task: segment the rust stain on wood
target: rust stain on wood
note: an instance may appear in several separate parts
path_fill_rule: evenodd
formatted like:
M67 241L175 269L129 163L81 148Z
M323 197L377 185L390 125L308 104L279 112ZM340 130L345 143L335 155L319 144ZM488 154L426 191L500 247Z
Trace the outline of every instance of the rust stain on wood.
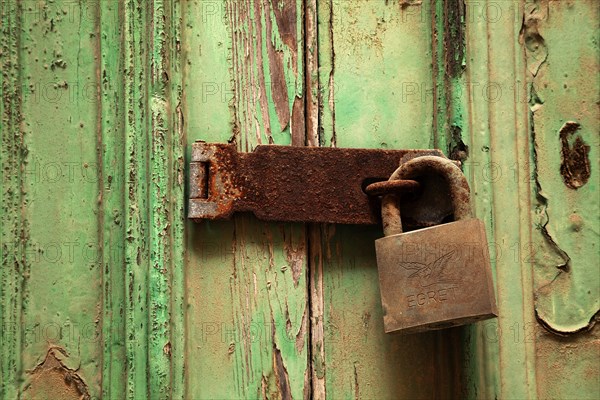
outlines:
M589 158L590 146L588 146L580 135L574 135L580 130L580 123L569 121L560 129L559 136L561 143L561 165L560 169L561 175L566 186L572 189L577 189L586 184L590 177L590 162Z
M464 0L450 0L444 2L444 11L445 15L444 22L444 33L443 40L445 51L444 55L447 78L452 78L459 77L462 73L464 69L465 45L465 24L460 22L464 21L466 12Z

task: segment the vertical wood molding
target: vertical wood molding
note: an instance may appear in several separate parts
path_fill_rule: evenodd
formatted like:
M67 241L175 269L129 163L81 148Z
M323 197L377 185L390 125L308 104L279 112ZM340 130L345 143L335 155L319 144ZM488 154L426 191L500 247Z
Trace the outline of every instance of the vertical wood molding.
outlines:
M183 397L184 367L184 252L183 224L184 218L184 143L181 106L180 35L180 4L176 1L156 1L149 3L133 0L124 2L101 2L101 34L102 118L100 124L102 133L104 269L104 340L103 393L106 398L143 398L162 399Z
M28 236L26 221L23 211L26 203L23 172L27 153L21 128L22 118L22 84L20 64L21 20L21 8L17 1L5 1L0 4L0 64L1 68L0 83L0 136L1 140L0 157L1 172L0 189L1 202L0 215L1 228L0 247L1 265L0 278L0 364L0 398L17 398L20 392L19 387L22 372L22 315L24 283L28 268L24 250Z
M187 398L185 390L185 374L187 357L185 347L185 315L186 311L185 302L186 251L185 224L186 220L185 207L186 202L185 189L187 180L185 170L187 164L185 153L186 146L185 121L182 104L183 100L183 77L182 30L183 20L182 3L178 0L172 0L167 13L170 29L166 46L168 54L169 74L168 84L170 128L169 174L170 206L169 214L171 259L170 269L171 307L169 356L171 360L171 399Z
M126 362L127 339L125 329L126 324L125 305L125 277L124 268L125 262L126 238L124 225L126 216L125 201L126 194L125 151L122 150L125 142L125 90L121 72L124 67L123 43L120 37L124 19L123 8L116 1L99 2L100 23L97 46L101 55L98 67L101 85L101 99L98 125L100 133L100 153L102 206L100 220L102 244L103 308L102 331L103 354L102 373L102 398L115 399L126 393L126 378L129 365Z
M530 243L531 216L530 209L531 187L527 177L531 174L530 155L532 150L529 133L527 95L524 54L519 42L519 32L523 5L519 2L494 2L482 3L467 1L467 69L469 97L469 137L470 156L465 169L471 180L477 216L486 222L491 254L496 277L499 314L497 322L484 322L473 328L470 339L479 371L476 387L470 387L476 397L536 398L535 365L535 343L524 339L521 333L536 320L533 311L532 272L526 258L512 257L512 251Z
M246 215L236 215L229 221L212 221L199 224L187 223L188 241L186 280L186 337L186 354L189 360L186 395L192 398L263 398L267 397L296 398L308 397L310 392L308 283L306 230L303 224L265 223ZM188 2L184 8L184 98L183 105L188 143L199 140L236 143L239 151L252 151L258 144L305 145L304 2L263 0L249 1L226 0L211 2Z

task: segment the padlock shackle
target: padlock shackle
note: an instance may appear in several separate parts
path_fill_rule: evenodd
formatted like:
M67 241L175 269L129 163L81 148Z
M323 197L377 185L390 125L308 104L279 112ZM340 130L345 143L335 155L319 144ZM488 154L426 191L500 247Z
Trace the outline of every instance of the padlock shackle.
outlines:
M448 184L450 191L450 196L454 211L454 218L456 221L472 217L472 208L470 198L470 191L468 183L464 175L458 166L452 161L448 159L436 156L421 156L413 159L403 164L390 176L389 180L408 179L415 179L424 174L434 171L444 178ZM395 235L403 232L398 198L394 195L387 195L382 197L382 217L384 232L385 236Z

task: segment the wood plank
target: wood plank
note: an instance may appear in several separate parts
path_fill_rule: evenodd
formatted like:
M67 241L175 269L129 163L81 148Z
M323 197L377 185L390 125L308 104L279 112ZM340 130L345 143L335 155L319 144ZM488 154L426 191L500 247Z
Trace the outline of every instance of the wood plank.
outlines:
M486 226L488 242L495 243L495 233L493 227L493 192L492 181L483 177L483 172L488 172L492 162L490 149L489 120L489 108L494 106L488 100L482 88L490 82L488 66L491 61L488 41L482 41L480 37L487 37L490 28L486 12L482 3L466 2L466 11L465 34L467 58L465 94L467 105L465 109L465 121L463 133L463 139L469 150L469 158L464 161L464 171L471 187L474 212L477 217L483 220ZM495 397L500 390L499 374L499 341L497 336L499 321L494 320L480 323L466 329L464 347L466 351L465 368L467 375L466 387L469 395L474 398ZM498 269L496 246L491 245L489 249L493 272ZM503 20L505 24L512 26L512 21Z
M194 398L301 398L309 394L308 319L305 228L300 224L267 224L247 215L238 215L231 221L189 224L186 284L187 318L187 397ZM281 3L266 1L247 1L188 2L185 6L183 41L185 53L184 74L186 129L189 143L198 139L221 142L233 140L240 150L249 151L260 143L304 145L304 90L303 23L304 7L302 1Z
M17 40L9 54L18 54L18 75L11 76L22 89L22 113L18 129L10 134L22 139L22 153L13 146L14 157L22 159L23 173L21 177L22 202L16 210L22 218L23 230L12 239L24 240L22 264L17 271L21 278L19 289L22 302L20 333L23 347L13 350L21 359L17 387L23 398L51 398L60 394L64 398L99 397L101 381L102 266L99 257L100 222L98 218L100 191L97 145L98 99L97 51L96 40L98 18L97 10L93 8L84 13L79 4L62 2L47 4L32 2L19 2L7 17L21 22L22 30L10 32ZM72 376L71 380L65 382L65 376Z
M97 73L102 79L102 118L98 124L101 130L103 207L104 323L103 393L106 398L183 398L184 347L183 342L183 221L184 149L181 125L181 82L179 70L179 6L177 2L142 2L134 0L123 2L99 2L101 16L99 45L103 56Z
M518 332L518 339L536 343L536 367L537 393L540 398L595 398L600 392L600 342L597 324L600 311L600 287L598 239L600 228L598 197L599 179L598 171L600 118L599 103L600 84L597 77L600 47L598 41L600 10L595 1L559 2L553 1L538 3L527 1L526 16L521 33L527 61L527 73L531 96L531 138L536 169L531 182L535 196L532 200L532 219L536 229L532 230L532 245L520 249L520 256L527 259L533 268L536 324L525 326Z
M496 8L503 17L499 21L486 18L482 6L474 4L468 16L473 23L467 25L467 51L473 51L473 55L468 64L473 70L469 77L470 89L470 117L469 138L470 158L466 162L468 174L471 179L477 215L484 219L488 228L488 241L493 244L492 249L497 283L497 295L499 314L496 327L494 320L480 325L478 338L480 359L487 357L490 361L487 366L492 370L485 376L485 384L480 387L482 397L493 396L513 398L535 398L534 359L535 349L533 343L521 342L515 343L507 333L514 324L527 324L535 321L532 311L531 275L525 261L510 256L511 246L527 243L530 237L529 210L530 185L526 178L530 173L530 146L527 120L528 116L526 88L521 73L525 68L519 43L519 8L510 3L497 3ZM491 175L497 165L504 171L514 168L520 179L515 179L508 173L503 173L499 179ZM484 49L480 39L484 31L488 39ZM493 89L499 87L502 92L500 97Z
M102 325L103 359L102 398L116 398L126 392L127 365L123 362L126 358L125 276L124 272L126 235L122 218L126 215L125 202L125 151L118 151L125 143L125 123L124 110L125 96L121 74L124 56L119 29L123 22L123 13L118 3L109 1L100 4L100 31L97 40L98 48L107 50L101 51L100 69L102 78L101 99L101 167L103 209L101 213L101 221L103 228L101 232L103 281L103 312ZM107 51L112 48L119 48L117 52Z
M403 148L430 148L439 141L433 130L434 116L434 98L431 9L429 3L411 2L404 4L393 2L335 1L318 2L319 83L321 90L320 138L322 145L344 147ZM446 334L434 332L421 335L403 336L385 335L373 241L382 236L381 228L370 228L346 226L323 226L321 241L311 244L312 291L313 327L313 365L316 377L315 392L318 398L425 398L454 396L457 371L448 368L449 346L453 339Z
M585 81L588 69L597 68L597 60L589 55L598 49L592 36L593 24L577 22L584 14L597 24L598 10L582 12L592 5L587 2L567 5L559 2L527 2L522 6L496 3L496 18L492 24L475 1L467 9L468 51L471 56L467 65L470 87L469 117L471 153L466 165L474 190L478 215L484 216L492 228L488 234L497 275L500 318L497 325L490 322L473 329L470 339L472 354L471 363L488 360L486 368L473 376L475 384L469 385L471 396L492 397L565 397L577 392L577 397L586 398L597 392L598 369L586 354L596 350L597 334L584 332L593 325L598 307L598 286L597 271L586 268L597 255L588 253L593 227L589 230L576 228L580 215L589 215L580 220L593 220L592 214L597 213L586 196L595 196L593 185L577 192L566 186L561 176L561 129L568 120L597 130L598 112L586 106L597 102L597 86ZM565 40L564 29L566 25L581 26L581 47ZM499 91L492 99L476 88L494 84ZM593 141L584 128L581 134L584 141ZM480 40L483 34L489 38L485 49ZM587 372L574 375L575 370Z
M0 2L1 27L0 32L0 63L2 71L0 75L1 88L0 115L0 135L1 139L0 156L1 165L0 174L1 201L0 216L1 242L0 252L1 256L0 285L0 346L1 358L0 369L1 375L0 398L17 398L19 391L19 382L22 372L22 314L24 295L23 291L24 273L27 269L24 252L27 241L26 221L21 211L25 202L23 168L25 164L25 149L24 136L20 126L22 118L22 79L19 68L21 34L22 24L20 10L16 1Z

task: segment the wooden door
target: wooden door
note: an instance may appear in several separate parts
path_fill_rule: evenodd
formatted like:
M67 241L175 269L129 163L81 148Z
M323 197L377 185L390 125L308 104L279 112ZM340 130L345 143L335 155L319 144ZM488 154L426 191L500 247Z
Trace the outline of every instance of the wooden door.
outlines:
M1 273L0 398L168 399L325 398L385 399L448 398L596 398L600 390L597 318L600 302L598 240L598 8L595 1L514 0L163 0L6 0L0 3L1 123L2 268ZM373 241L383 235L379 227L261 222L250 215L237 215L228 221L193 223L186 220L187 176L191 145L196 140L235 143L240 151L250 151L259 144L377 148L437 148L462 164L472 188L475 213L488 227L500 318L461 328L410 336L384 335Z

